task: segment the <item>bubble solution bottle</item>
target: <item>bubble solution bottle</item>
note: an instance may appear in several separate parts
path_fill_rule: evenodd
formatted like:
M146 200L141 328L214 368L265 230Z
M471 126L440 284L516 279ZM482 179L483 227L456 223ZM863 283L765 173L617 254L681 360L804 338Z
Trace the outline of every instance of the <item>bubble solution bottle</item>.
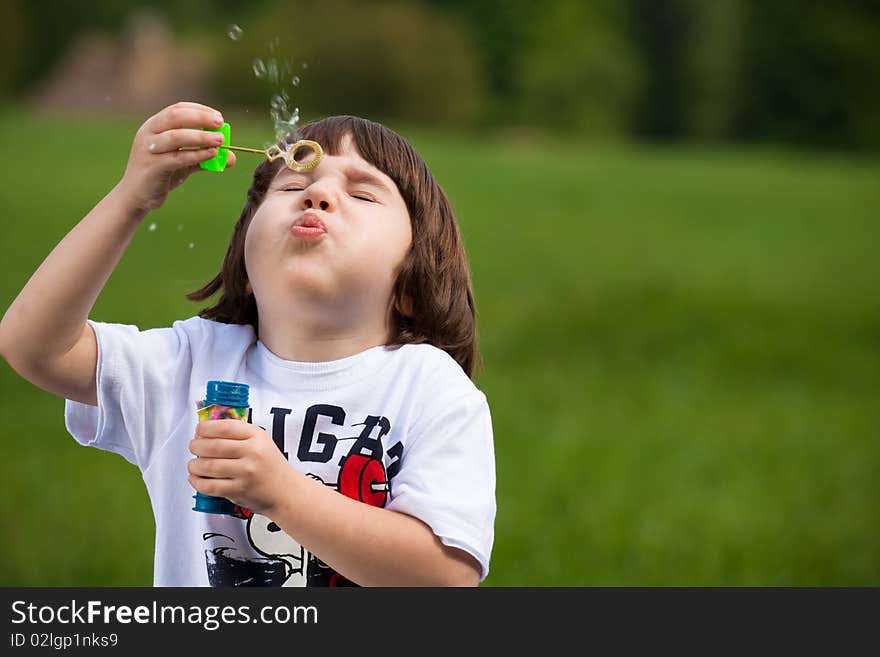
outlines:
M247 421L247 413L249 405L249 385L233 382L212 380L207 382L206 399L197 403L198 420L233 419ZM224 498L211 496L196 492L193 510L206 513L223 514L242 518L242 508L228 500Z

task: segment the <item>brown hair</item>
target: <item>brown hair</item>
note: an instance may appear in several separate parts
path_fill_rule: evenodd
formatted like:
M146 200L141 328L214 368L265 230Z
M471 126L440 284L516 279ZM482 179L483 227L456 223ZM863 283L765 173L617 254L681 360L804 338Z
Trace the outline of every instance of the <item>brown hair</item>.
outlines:
M468 376L473 378L481 365L476 333L476 312L470 271L458 224L450 202L423 160L406 140L383 125L354 116L334 116L307 124L285 138L287 144L302 139L316 140L329 155L339 154L346 135L350 135L354 146L362 157L394 181L408 209L412 231L412 244L397 273L391 300L392 328L388 345L428 343L444 350L458 362ZM200 311L199 316L224 323L249 324L258 330L258 314L254 295L248 293L244 253L245 238L249 224L283 162L266 160L256 167L245 205L235 226L220 272L205 286L187 295L188 300L203 301L221 290L220 298L215 304Z

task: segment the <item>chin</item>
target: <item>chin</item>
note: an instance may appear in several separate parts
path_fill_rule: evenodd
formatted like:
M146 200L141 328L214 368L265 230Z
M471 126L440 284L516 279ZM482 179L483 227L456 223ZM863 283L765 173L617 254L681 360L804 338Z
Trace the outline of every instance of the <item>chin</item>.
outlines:
M331 298L338 295L337 289L332 276L328 271L326 266L316 262L308 262L298 261L282 267L274 273L274 278L269 287L273 289L274 298L281 298L306 294L310 297L318 296Z

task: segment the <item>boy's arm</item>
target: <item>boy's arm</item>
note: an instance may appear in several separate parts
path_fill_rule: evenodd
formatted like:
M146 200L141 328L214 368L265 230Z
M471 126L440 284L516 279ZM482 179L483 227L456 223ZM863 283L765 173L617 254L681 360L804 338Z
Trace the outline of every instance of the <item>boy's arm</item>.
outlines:
M46 391L83 403L97 405L96 380L97 344L94 332L86 320L99 294L146 214L161 205L170 191L198 169L198 164L214 156L219 133L204 131L200 127L217 127L223 123L217 110L193 103L179 103L162 110L144 123L135 136L125 173L119 183L68 233L43 262L7 310L0 324L0 353L20 375ZM200 150L179 150L182 146Z
M280 504L267 515L283 530L345 577L363 586L478 586L480 577L480 568L475 558L465 551L444 545L427 525L414 517L354 500L338 493L319 482L291 469L290 494L284 496Z
M299 472L290 465L263 429L234 419L199 422L189 450L198 457L189 461L189 482L199 492L229 499L269 518L291 537L345 577L363 586L477 586L480 578L480 567L476 559L463 550L444 545L427 525L410 515L356 501Z

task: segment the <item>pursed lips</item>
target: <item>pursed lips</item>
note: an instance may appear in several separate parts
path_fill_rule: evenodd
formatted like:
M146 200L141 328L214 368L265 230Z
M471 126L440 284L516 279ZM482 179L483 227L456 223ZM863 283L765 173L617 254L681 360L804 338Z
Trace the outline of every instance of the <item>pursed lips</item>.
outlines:
M326 226L316 214L312 212L306 212L293 223L290 230L294 236L301 237L319 237L327 232Z

